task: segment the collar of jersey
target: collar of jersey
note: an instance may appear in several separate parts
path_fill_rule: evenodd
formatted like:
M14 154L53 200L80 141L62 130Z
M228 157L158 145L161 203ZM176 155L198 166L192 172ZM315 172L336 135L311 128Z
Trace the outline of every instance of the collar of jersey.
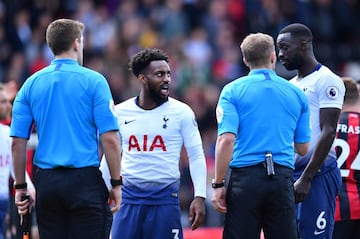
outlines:
M261 69L255 69L250 71L249 74L249 75L258 74L265 73L274 74L276 73L272 70L270 69L266 69L265 68Z
M68 58L62 58L58 59L53 59L51 62L51 64L65 63L68 64L77 64L79 63L75 60Z

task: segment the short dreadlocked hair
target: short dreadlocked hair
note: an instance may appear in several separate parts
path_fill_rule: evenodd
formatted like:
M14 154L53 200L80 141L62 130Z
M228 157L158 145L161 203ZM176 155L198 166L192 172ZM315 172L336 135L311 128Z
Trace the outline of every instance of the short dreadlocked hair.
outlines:
M132 56L129 62L129 70L132 71L135 76L138 77L146 67L148 67L151 62L154 61L163 60L167 62L168 62L168 57L166 53L160 49L152 48L147 48L145 49L144 49Z

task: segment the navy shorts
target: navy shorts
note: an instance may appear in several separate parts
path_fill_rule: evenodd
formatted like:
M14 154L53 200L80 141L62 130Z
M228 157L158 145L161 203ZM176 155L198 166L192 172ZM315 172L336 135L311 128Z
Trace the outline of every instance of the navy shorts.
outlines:
M312 181L310 190L305 200L297 205L297 214L299 230L301 238L312 239L324 239L331 238L332 236L334 226L335 200L341 184L341 176L338 168L334 168L330 170L315 176Z
M7 199L0 199L0 239L3 239L5 234L6 222L6 216L8 212L9 199L5 198Z
M158 239L162 238L171 239L183 239L183 233L181 224L180 211L180 206L175 204L163 205L150 205L128 204L121 204L120 210L115 214L112 229L112 239Z

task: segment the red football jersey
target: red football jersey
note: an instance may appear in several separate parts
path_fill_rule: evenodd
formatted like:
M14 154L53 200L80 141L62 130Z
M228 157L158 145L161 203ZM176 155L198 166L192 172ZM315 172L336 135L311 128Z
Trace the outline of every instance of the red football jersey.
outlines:
M338 167L340 168L343 182L336 200L335 221L360 219L360 151L359 153L360 145L360 113L348 112L341 113L337 128L337 135L335 141L337 156Z

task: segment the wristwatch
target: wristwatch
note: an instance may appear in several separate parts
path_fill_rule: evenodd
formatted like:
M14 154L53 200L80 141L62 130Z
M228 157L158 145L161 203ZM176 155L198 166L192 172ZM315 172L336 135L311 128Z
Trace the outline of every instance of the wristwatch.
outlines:
M111 177L110 182L112 187L123 185L122 178L122 177L121 175L119 179L112 179Z
M14 188L17 189L26 189L27 187L27 183L26 182L24 183L18 184L14 183Z
M225 182L224 178L221 183L216 183L214 178L213 180L212 178L212 185L211 183L213 189L214 188L219 188L224 187L225 183Z

